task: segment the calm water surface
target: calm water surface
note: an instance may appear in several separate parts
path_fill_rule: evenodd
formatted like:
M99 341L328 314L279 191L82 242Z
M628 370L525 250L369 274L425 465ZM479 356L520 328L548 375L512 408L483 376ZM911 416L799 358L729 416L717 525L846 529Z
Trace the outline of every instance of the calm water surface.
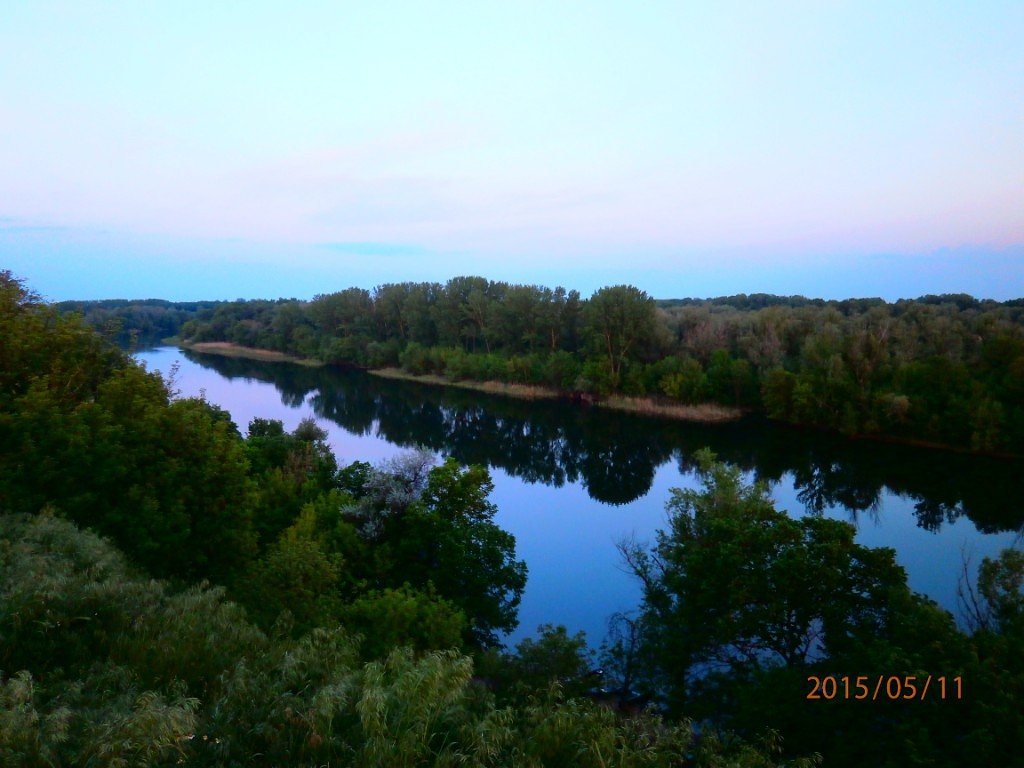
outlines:
M956 615L958 582L965 555L974 565L1019 541L1024 509L1018 502L1024 462L993 460L940 451L852 441L751 420L715 427L664 421L553 402L529 403L470 392L380 379L364 373L203 355L163 346L135 356L166 375L176 366L175 386L183 396L200 395L228 410L243 431L253 417L280 419L288 430L310 416L326 429L340 463L361 460L376 463L420 444L437 454L489 467L495 484L496 522L516 536L518 556L528 563L529 579L520 609L520 627L509 640L533 634L540 623L566 624L570 631L584 630L593 646L602 640L611 614L637 609L641 592L638 583L623 571L615 544L629 536L648 542L665 521L664 504L672 487L697 487L691 463L694 451L706 446L755 477L769 482L778 507L794 515L818 513L855 523L860 544L894 547L912 588L929 596Z

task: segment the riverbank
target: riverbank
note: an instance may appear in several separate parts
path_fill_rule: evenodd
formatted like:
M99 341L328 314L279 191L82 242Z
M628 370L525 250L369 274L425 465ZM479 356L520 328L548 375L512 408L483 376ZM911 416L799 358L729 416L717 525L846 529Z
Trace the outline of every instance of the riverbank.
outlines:
M498 381L451 380L445 377L431 374L416 375L397 368L384 368L380 369L367 369L366 373L383 378L407 381L437 386L451 387L528 400L551 400L562 399L567 396L557 389L535 385L518 384Z
M712 403L693 405L661 402L651 398L628 397L615 395L604 398L585 395L581 401L595 407L660 418L703 423L721 423L738 420L746 413L741 409ZM438 375L416 375L397 368L367 369L369 374L383 378L408 381L435 386L458 388L525 400L567 400L572 398L572 394L558 388L496 381L451 380ZM173 337L163 341L195 352L270 362L289 362L312 367L325 365L322 361L294 356L272 350L246 347L228 342L187 342Z
M744 409L712 403L689 405L652 399L614 395L602 398L586 394L574 394L558 388L496 381L453 380L433 374L416 375L397 368L366 369L366 373L383 378L451 388L457 388L529 401L552 400L574 400L593 407L671 420L710 424L737 421L750 412ZM175 337L162 339L163 343L202 353L270 362L288 362L310 367L325 366L323 361L295 356L273 350L246 347L228 342L187 342ZM911 446L920 448L1007 460L1021 460L1024 456L1010 452L984 451L930 441L874 433L843 435L849 440ZM790 429L817 431L834 434L840 434L831 429L780 421L780 425Z
M272 350L246 347L228 342L187 342L180 339L171 338L163 341L196 352L231 357L249 359L267 362L288 362L311 367L318 367L324 365L322 361L309 358L303 358Z
M694 405L660 402L651 398L616 396L601 398L587 396L586 403L595 407L662 418L703 423L720 423L737 420L744 415L744 411L738 408L709 403ZM495 381L453 381L437 375L416 375L396 368L368 369L369 374L384 378L408 381L439 386L453 387L527 400L552 400L569 399L571 394L557 388Z

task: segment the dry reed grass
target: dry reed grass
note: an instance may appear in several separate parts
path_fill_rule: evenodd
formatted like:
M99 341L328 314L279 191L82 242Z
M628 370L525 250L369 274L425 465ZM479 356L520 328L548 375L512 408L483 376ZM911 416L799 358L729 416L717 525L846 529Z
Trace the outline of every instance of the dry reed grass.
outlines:
M178 345L184 348L203 353L271 362L290 362L313 367L323 365L319 360L301 358L273 350L246 347L228 342L202 342L194 343L179 341Z
M648 398L614 396L595 400L594 405L601 408L676 420L707 423L720 423L738 419L744 414L741 409L710 403L691 405L676 403L667 403ZM453 381L441 376L412 374L397 368L385 368L368 371L373 375L396 380L404 380L433 385L453 387L528 400L547 400L568 398L566 392L555 388L495 381Z

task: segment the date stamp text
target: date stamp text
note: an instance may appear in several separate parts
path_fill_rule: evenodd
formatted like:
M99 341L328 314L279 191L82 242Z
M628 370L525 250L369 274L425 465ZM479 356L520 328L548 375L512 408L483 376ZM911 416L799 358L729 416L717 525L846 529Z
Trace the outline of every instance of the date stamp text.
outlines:
M931 675L923 676L901 675L845 676L812 676L807 678L810 689L806 696L807 700L842 700L873 701L886 700L923 701L927 699L938 700L963 700L963 680L961 676L952 677Z

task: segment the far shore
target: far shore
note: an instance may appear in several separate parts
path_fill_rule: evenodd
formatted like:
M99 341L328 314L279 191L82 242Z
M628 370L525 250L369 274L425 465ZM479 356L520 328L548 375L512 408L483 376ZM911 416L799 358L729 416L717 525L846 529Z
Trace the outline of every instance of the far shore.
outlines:
M309 358L303 358L272 350L247 347L228 342L188 342L180 339L172 338L164 341L192 351L229 357L243 358L268 362L289 362L311 367L318 367L324 365L321 361Z
M615 395L603 398L583 394L580 400L595 407L675 420L706 423L719 423L737 420L746 413L741 409L712 403L693 405L662 402L654 399ZM572 393L553 387L495 381L451 380L443 376L412 374L400 369L392 368L368 369L366 373L388 379L409 381L436 386L451 387L525 400L567 400L574 397ZM272 350L246 347L228 342L188 342L173 337L164 341L196 352L271 362L289 362L312 367L325 365L321 360L299 357Z
M398 368L391 367L378 369L365 369L366 373L384 378L452 388L458 388L524 400L570 400L593 407L638 414L657 418L699 423L723 423L736 421L748 414L749 410L712 403L692 405L667 402L659 399L618 395L600 397L583 393L575 393L551 387L495 381L453 380L433 374L417 375ZM288 362L311 367L320 367L326 364L318 359L303 358L272 350L246 347L228 342L188 342L176 337L162 339L165 344L172 345L202 353L270 362ZM1021 459L1021 454L987 451L978 451L946 444L877 434L850 434L848 439L908 445L926 449L949 451L972 455L981 455L1004 459ZM781 422L791 429L817 429L804 425Z
M660 402L651 398L642 398L614 395L604 398L586 396L584 401L595 407L677 420L707 423L718 423L737 420L745 414L741 409L710 403L695 405ZM391 379L411 381L433 385L453 387L528 400L558 400L572 397L571 393L552 387L494 381L452 380L436 375L415 375L394 367L367 371L373 375Z

